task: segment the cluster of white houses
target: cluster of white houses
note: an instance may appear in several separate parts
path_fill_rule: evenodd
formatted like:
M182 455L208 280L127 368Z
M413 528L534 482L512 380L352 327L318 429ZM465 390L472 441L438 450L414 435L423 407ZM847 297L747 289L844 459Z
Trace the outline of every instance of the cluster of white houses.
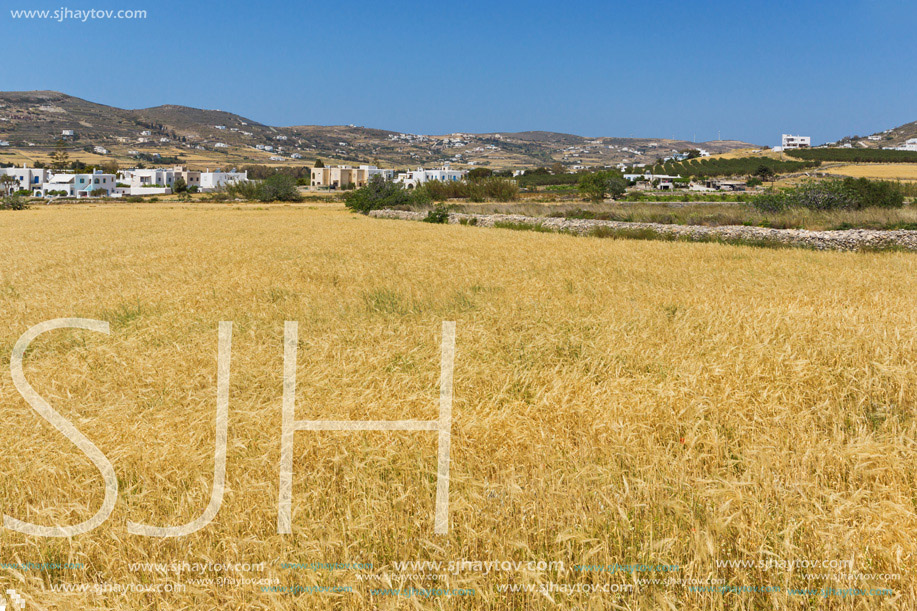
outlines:
M16 179L16 184L5 185L9 191L28 191L31 195L41 197L65 197L78 198L102 196L113 197L170 194L180 178L187 187L202 192L210 192L224 185L248 180L247 172L201 171L189 170L180 165L169 168L129 169L119 171L117 175L98 170L88 173L55 172L48 169L23 167L0 168L0 176L9 175ZM359 187L366 185L373 177L377 176L400 183L407 189L412 189L429 181L458 181L465 178L469 171L452 169L448 164L436 169L419 169L397 174L391 169L382 169L372 165L324 167L311 168L311 187L338 189L348 186Z
M412 189L429 181L439 181L444 182L461 180L468 174L468 170L454 170L447 163L439 169L428 169L418 168L417 170L399 173L396 177L392 169L382 169L372 165L362 165L356 168L344 165L333 167L317 167L311 169L311 187L335 189L350 185L357 187L365 186L374 176L380 176L386 180L393 180L401 184L408 189Z
M224 185L247 180L247 172L200 171L188 170L183 167L121 170L117 175L98 170L88 173L55 172L49 169L29 168L24 166L20 168L0 168L0 176L12 176L19 185L11 184L5 188L11 191L27 190L31 195L41 197L70 197L79 198L100 196L112 197L165 194L170 193L178 180L182 178L187 186L203 192L212 191Z

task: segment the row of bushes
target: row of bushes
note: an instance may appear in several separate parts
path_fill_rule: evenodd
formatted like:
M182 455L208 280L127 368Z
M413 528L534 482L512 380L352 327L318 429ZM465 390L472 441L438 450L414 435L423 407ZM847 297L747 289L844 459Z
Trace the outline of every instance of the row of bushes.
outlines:
M704 157L679 162L669 161L661 164L657 164L649 169L653 173L702 178L720 176L771 176L784 173L800 172L810 168L818 167L822 162L818 160L798 161L784 161L762 156L753 156L730 159ZM636 168L633 173L641 173L646 169Z
M574 185L577 183L581 175L580 173L560 173L552 174L542 167L537 170L530 170L521 175L516 178L518 185L524 188L543 186Z
M430 181L412 190L405 189L400 183L385 180L380 176L374 176L365 187L345 192L344 197L345 204L349 209L366 214L372 210L387 208L412 208L429 206L433 201L463 198L475 202L481 202L489 200L504 201L512 201L518 199L518 187L513 181L498 177L491 177L478 180L441 182L437 181Z
M751 203L758 209L767 212L779 212L794 208L802 208L819 211L834 210L856 210L873 207L890 208L898 208L904 206L904 196L900 188L896 183L887 181L873 181L863 178L847 178L805 183L797 187L780 191L770 190L753 198Z
M490 200L501 201L513 201L519 198L519 188L514 181L499 177L489 177L475 180L445 181L429 181L417 187L418 196L433 201L438 201L448 199L467 199L473 202L482 202Z
M879 149L849 148L812 148L786 151L786 154L798 159L824 161L832 161L858 163L872 162L877 163L917 163L917 152Z
M297 179L286 173L276 173L261 181L255 180L232 183L223 186L210 196L213 201L225 201L233 199L239 199L251 201L270 202L277 201L296 202L301 201L302 198L297 188Z

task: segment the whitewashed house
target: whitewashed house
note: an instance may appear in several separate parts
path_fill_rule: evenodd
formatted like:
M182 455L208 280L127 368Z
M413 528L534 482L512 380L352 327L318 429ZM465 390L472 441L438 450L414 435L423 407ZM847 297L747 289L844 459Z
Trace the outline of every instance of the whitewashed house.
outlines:
M212 191L224 185L234 183L247 181L247 171L243 172L238 172L234 171L228 172L217 171L211 172L208 168L205 172L201 172L200 179L200 189L205 192Z
M446 163L444 166L438 169L431 169L427 170L422 168L416 170L398 174L394 181L403 184L405 188L412 189L429 181L438 181L445 182L458 181L464 179L468 172L467 170L454 170Z
M27 190L33 194L40 193L44 185L50 177L51 173L50 170L29 168L24 165L20 168L0 168L0 176L6 175L14 177L18 182L18 186L13 190Z
M63 196L80 198L97 197L94 193L103 196L109 196L113 194L116 188L117 180L115 174L106 174L100 170L90 174L77 174L61 173L52 175L41 190L41 196L60 196L63 191Z
M782 134L781 145L782 150L809 148L811 145L811 137L785 134Z

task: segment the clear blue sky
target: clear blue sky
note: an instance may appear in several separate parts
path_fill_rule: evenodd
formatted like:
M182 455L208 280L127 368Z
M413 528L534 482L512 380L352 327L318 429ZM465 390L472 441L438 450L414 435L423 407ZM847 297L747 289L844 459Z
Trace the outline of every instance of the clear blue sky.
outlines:
M4 90L52 89L118 107L137 108L169 103L232 111L270 125L353 124L417 133L549 130L592 136L626 136L741 139L761 144L776 144L781 132L808 134L818 143L848 135L871 133L917 119L917 3L908 0L832 1L817 0L624 2L588 1L389 2L148 0L4 0L0 23L0 86ZM87 22L12 19L10 9L60 9L143 9L149 13L145 20L91 20Z

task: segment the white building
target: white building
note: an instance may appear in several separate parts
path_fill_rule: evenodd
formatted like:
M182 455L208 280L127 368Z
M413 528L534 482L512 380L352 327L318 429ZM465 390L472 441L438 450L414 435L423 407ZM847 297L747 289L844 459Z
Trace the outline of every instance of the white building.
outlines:
M808 148L811 146L811 138L803 136L782 134L781 145L782 150Z
M317 167L311 169L311 186L315 187L336 189L348 185L356 187L361 187L367 184L376 176L380 176L384 180L392 180L395 170L379 168L373 165L362 165L356 168L346 165L340 165L333 167Z
M102 155L106 155L110 152L105 147L99 146L95 146L93 150L96 153Z
M92 174L72 174L62 173L52 175L41 190L41 196L60 196L62 191L64 196L81 198L110 195L114 192L117 181L114 174L106 174L101 171L97 171ZM54 191L54 195L48 194Z
M200 182L200 189L205 192L214 190L226 184L248 181L247 172L226 172L218 171L212 172L208 169L207 171L201 173Z
M898 149L896 150L911 151L917 152L917 138L911 138L906 141L906 143L896 148Z
M11 146L10 145L9 141L4 140L0 140L0 146L5 147Z
M18 187L14 190L27 190L33 193L40 192L44 185L50 177L51 173L50 170L28 168L24 166L20 168L0 168L0 176L6 175L15 177L18 182Z
M173 169L151 168L149 169L129 169L120 171L119 182L127 185L127 189L119 189L124 194L135 195L170 194L175 180L179 174Z
M446 163L442 168L427 170L419 167L417 170L399 174L394 180L403 184L405 188L412 189L429 181L437 181L446 182L462 180L467 174L468 170L454 170Z

